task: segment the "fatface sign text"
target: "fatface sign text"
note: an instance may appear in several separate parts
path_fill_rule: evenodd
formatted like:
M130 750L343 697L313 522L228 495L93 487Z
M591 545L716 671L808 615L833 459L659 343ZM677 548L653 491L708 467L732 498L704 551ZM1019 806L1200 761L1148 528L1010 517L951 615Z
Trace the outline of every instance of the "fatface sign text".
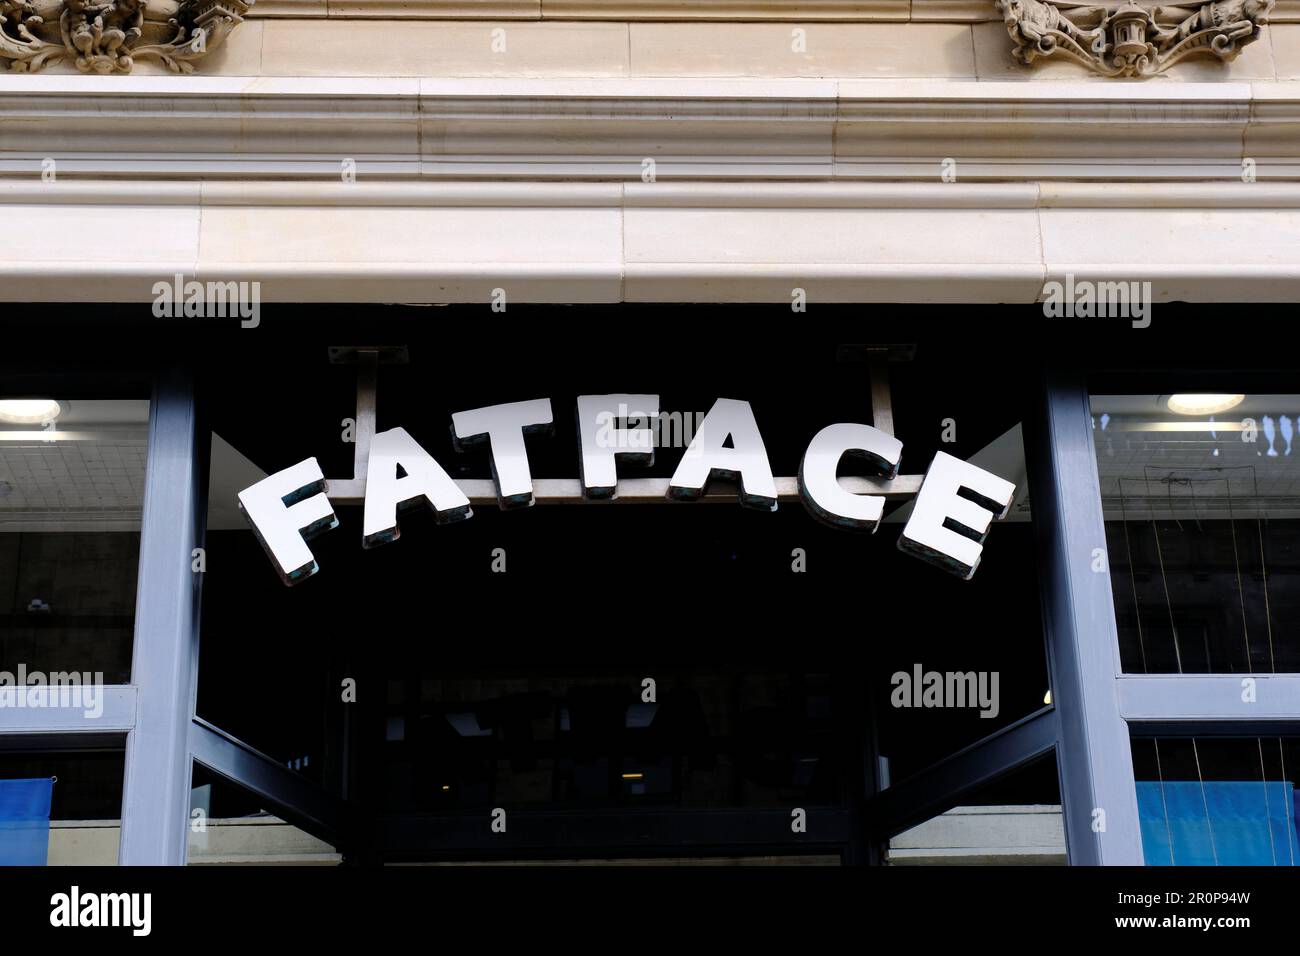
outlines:
M1007 515L1016 486L968 462L939 451L930 464L898 542L900 549L968 579L975 573L991 522ZM427 506L439 524L471 518L471 501L441 465L400 426L374 435L369 454L363 512L363 548L377 547L399 538L399 510ZM777 486L750 403L721 397L699 424L667 487L669 500L698 500L715 477L736 482L741 505L773 512L778 506ZM240 507L286 585L296 584L320 570L306 541L339 525L317 460L311 457L265 478L238 494ZM799 465L798 494L809 513L835 527L875 532L884 513L885 496L850 492L836 477L842 458L854 455L887 482L897 478L903 443L885 432L865 424L841 423L824 427L810 442ZM591 501L617 498L617 467L653 464L653 424L660 414L658 395L613 394L581 396L576 401L582 495ZM525 442L526 434L550 431L554 421L549 398L483 407L451 415L455 449L487 444L499 507L507 510L534 504L533 483Z

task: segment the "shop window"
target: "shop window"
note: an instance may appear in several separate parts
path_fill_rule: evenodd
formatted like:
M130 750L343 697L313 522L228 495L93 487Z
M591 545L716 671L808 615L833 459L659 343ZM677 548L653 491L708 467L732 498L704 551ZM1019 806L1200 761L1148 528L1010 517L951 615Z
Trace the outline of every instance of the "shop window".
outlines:
M1067 862L1063 822L1055 758L1051 755L1037 759L962 797L957 805L890 838L886 861L891 865L1063 865Z
M18 739L0 737L0 835L5 829L6 804L11 823L20 827L29 845L33 840L44 843L42 860L27 859L22 862L41 864L90 866L117 865L124 759L120 741L111 749L39 751L21 748ZM42 781L48 789L48 828L32 826L40 822L31 811L31 784ZM18 863L7 854L19 851L19 847L0 845L0 863ZM10 800L22 798L28 805L17 809Z
M193 768L190 819L187 838L187 863L191 866L250 865L338 865L342 858L334 847L266 810L256 796L244 788L196 763Z
M212 514L205 542L207 565L204 582L197 713L223 731L310 780L337 793L342 791L341 756L344 743L342 681L358 675L342 668L346 648L353 639L364 639L364 632L354 631L356 610L345 587L319 600L304 600L300 589L286 589L272 573L267 580L266 556L249 530L233 530L242 519L213 520ZM214 491L219 493L220 472L213 470ZM374 686L365 686L365 693L376 694Z
M910 505L893 499L875 536L829 527L789 499L771 513L728 502L547 505L508 511L475 505L473 519L439 527L423 508L402 512L400 541L363 550L360 508L336 504L338 527L310 541L320 573L286 589L235 504L239 490L312 456L328 478L352 478L357 366L330 362L329 346L355 341L355 323L329 328L303 324L278 337L269 325L257 351L213 355L204 402L213 430L198 715L280 762L338 792L349 769L348 797L392 814L451 815L498 807L558 812L571 810L848 808L859 800L874 741L898 780L1045 706L1048 687L1020 422L1027 401L1023 382L971 365L969 344L943 338L892 353L893 425L904 444L902 474L923 474L938 451L973 462L1017 486L1008 519L993 523L975 578L966 581L896 548ZM446 309L432 322L373 315L367 340L404 344L403 360L378 367L377 428L402 427L457 480L492 477L486 448L455 449L448 426L453 411L549 396L554 408L554 433L525 439L533 478L574 478L579 474L574 399L583 394L654 393L678 423L695 424L721 395L750 401L775 476L795 476L810 439L828 423L872 421L870 356L841 344L861 340L860 322L829 323L786 342L701 334L677 345L648 341L633 311L584 313L611 326L596 337L502 338L449 354L442 339L445 322L478 320L470 310ZM897 673L912 678L931 674L958 675L969 696L932 701L920 686L904 708L891 701ZM674 423L647 469L619 466L623 477L669 477L689 440ZM866 473L846 456L840 476Z
M1300 790L1300 740L1294 737L1202 737L1138 737L1133 740L1134 767L1144 856L1147 866L1233 865L1300 866Z
M49 683L58 675L74 674L83 679L121 685L130 679L138 557L148 431L149 401L25 399L0 399L0 667L22 683Z
M957 342L920 342L909 360L889 364L896 434L904 442L904 472L923 471L938 451L965 459L1016 485L1016 494L1006 518L991 526L977 572L967 581L919 562L882 562L861 577L861 599L871 618L863 638L871 644L865 691L872 702L883 786L907 777L1048 705L1050 698L1021 415L1034 399L1023 380L990 374L988 367L969 361L969 352ZM877 535L891 545L913 509L910 501L891 506Z
M906 778L1051 703L1035 584L1034 542L1028 522L997 527L993 554L981 566L974 579L924 579L928 568L900 567L890 585L890 593L931 595L927 600L899 602L885 612L895 625L884 632L898 635L897 639L877 639L873 648L869 690L873 704L885 782Z
M239 358L212 353L213 380L205 392L205 409L212 424L206 529L197 714L282 765L337 794L343 792L344 682L362 676L354 665L376 626L377 598L350 576L346 562L359 560L359 538L342 541L341 528L312 542L322 550L322 565L338 569L328 578L291 589L281 583L239 509L238 493L280 468L315 455L328 475L351 474L352 445L343 442L341 420L355 415L355 367L329 365L325 344L279 349L271 338L264 351ZM290 429L284 417L264 414L288 395L276 388L312 394L314 401L294 414ZM252 390L224 374L225 362L236 361L263 384ZM355 698L378 703L383 688L366 684ZM340 509L348 522L356 509Z
M1092 397L1093 427L1123 670L1130 673L1279 673L1300 671L1300 642L1293 636L1300 613L1300 451L1293 456L1293 440L1300 421L1300 395L1176 394L1172 395L1101 395Z
M827 674L674 672L651 669L658 673L650 702L643 672L610 672L594 677L528 674L391 680L386 728L387 809L392 812L514 807L768 807L841 805L846 793L847 715L837 712L836 685Z

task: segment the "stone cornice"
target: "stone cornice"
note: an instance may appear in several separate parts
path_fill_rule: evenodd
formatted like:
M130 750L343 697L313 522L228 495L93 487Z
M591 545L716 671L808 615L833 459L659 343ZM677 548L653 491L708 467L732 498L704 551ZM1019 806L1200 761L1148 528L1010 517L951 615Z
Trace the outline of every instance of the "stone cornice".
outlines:
M997 183L941 184L834 182L818 183L487 183L470 181L341 183L267 180L235 182L144 180L67 180L47 183L34 179L0 179L0 206L166 206L379 209L385 208L560 209L638 208L643 209L963 210L1056 209L1273 210L1300 209L1300 183Z
M147 310L156 283L182 280L260 282L260 301L333 302L490 303L494 289L505 289L511 303L651 301L789 302L792 290L803 289L811 302L1034 302L1048 280L1151 281L1154 301L1294 301L1300 294L1298 184L1132 184L1120 189L1096 184L774 184L180 183L0 182L0 216L21 239L0 262L0 302L138 302ZM121 240L105 246L106 232Z
M1300 177L1300 83L995 83L900 81L451 80L275 79L133 77L103 78L69 76L0 77L0 175L31 175L53 157L65 175L161 178L339 178L341 160L353 158L358 179L623 180L744 179L807 180L936 180L944 160L953 160L957 179L1239 179L1247 159L1260 180Z
M1033 302L1049 280L1065 276L1152 283L1155 300L1294 301L1300 296L1300 83L948 83L909 81L500 81L63 76L0 78L0 216L18 241L0 261L0 301L148 301L154 282L185 279L262 282L261 301L488 302L494 288L506 288L511 302L790 301L791 289L804 288L811 302Z

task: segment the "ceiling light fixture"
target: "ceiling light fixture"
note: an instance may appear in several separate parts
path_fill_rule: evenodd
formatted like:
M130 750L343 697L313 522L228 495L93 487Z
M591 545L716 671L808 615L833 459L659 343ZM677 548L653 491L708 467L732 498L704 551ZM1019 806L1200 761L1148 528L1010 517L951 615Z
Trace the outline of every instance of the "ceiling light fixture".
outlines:
M1227 411L1242 403L1245 398L1245 394L1193 393L1181 393L1169 396L1167 403L1169 409L1176 414L1189 415L1208 415Z
M40 425L57 419L64 409L58 401L51 399L0 399L0 422L24 425Z

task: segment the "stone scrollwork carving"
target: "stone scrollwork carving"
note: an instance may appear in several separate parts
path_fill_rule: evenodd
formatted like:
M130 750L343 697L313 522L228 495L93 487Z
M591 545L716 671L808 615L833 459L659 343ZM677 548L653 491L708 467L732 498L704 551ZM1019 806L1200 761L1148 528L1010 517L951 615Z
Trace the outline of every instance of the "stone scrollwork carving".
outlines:
M1244 46L1258 38L1275 0L1211 0L1207 2L1177 3L1148 7L1124 0L1116 4L1087 6L1062 0L994 0L1014 43L1013 58L1026 65L1041 57L1057 56L1077 61L1100 75L1118 77L1139 77L1157 74L1183 59L1195 55L1216 57L1224 61L1233 60Z
M154 60L176 73L193 73L194 63L221 45L255 0L0 0L0 60L7 61L9 71L34 72L52 63L68 60L81 72L97 74L130 73L136 60Z

